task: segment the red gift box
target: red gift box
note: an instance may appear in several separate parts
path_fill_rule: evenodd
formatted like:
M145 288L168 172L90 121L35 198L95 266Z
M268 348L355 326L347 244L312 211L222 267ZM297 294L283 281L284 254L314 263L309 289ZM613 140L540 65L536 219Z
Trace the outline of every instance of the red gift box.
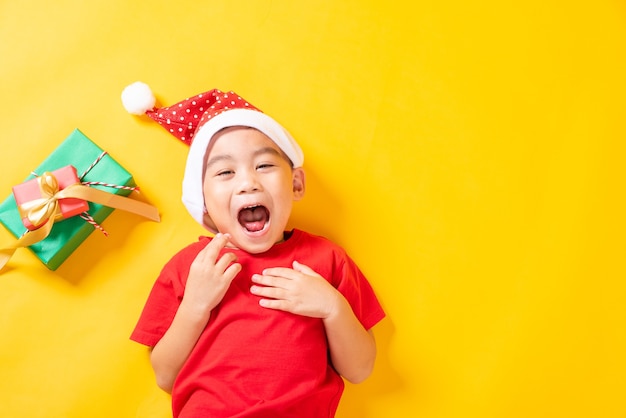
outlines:
M40 184L41 176L13 187L13 193L21 215L23 222L27 229L34 230L43 225L47 219L42 219L40 224L35 225L29 220L27 211L21 209L23 204L47 197L42 190ZM58 200L58 208L54 216L56 221L78 215L89 209L89 203L85 200L74 198L63 198ZM62 190L73 184L80 183L76 169L72 166L65 166L65 167L52 171L52 173L58 183L58 191Z

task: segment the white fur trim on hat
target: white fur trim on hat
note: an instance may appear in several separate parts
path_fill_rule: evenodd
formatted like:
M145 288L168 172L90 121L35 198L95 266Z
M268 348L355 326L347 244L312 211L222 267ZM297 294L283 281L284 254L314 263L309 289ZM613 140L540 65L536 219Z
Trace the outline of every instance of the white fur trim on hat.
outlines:
M203 190L203 181L205 157L209 145L214 135L222 129L234 126L244 126L254 128L263 133L276 143L289 158L295 168L302 166L304 159L303 153L300 147L290 134L277 122L269 116L259 111L246 109L232 109L219 114L201 126L195 135L189 151L182 186L182 202L195 220L209 230L216 233L215 226L206 223L206 213Z

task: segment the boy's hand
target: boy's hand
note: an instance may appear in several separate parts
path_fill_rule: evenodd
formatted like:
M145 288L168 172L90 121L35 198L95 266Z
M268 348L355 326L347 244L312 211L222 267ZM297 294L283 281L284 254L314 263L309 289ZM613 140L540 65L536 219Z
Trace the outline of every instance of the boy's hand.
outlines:
M226 253L219 257L220 251L225 247L229 240L229 234L217 234L212 240L196 257L191 265L181 306L185 305L187 309L202 315L209 315L212 309L219 304L234 278L241 269L241 265L237 263L236 255L232 253Z
M266 308L285 311L305 316L325 319L336 313L340 300L340 293L324 278L307 266L294 261L293 269L279 267L265 269L262 274L256 274L252 276L252 281L256 284L251 287L251 293L261 297L259 304Z

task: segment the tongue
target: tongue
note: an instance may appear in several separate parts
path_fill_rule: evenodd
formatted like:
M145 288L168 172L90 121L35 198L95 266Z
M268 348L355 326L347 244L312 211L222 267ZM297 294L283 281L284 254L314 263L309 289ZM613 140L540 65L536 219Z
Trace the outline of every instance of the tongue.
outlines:
M239 221L241 225L249 231L253 232L262 230L267 222L268 217L266 209L263 207L255 207L253 208L245 209L240 212L239 217Z

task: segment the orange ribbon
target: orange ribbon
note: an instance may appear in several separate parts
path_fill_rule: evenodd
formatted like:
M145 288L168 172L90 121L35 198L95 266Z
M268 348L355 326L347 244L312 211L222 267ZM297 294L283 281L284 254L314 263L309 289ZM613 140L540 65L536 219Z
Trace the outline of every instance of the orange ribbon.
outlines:
M149 204L93 188L77 183L71 185L59 191L58 181L51 172L46 172L41 176L37 178L41 193L41 198L35 199L18 206L18 210L22 218L27 218L37 229L26 233L12 245L4 248L0 248L0 270L6 264L18 248L30 246L46 238L49 234L54 223L63 218L58 200L68 198L76 198L137 214L156 222L161 221L156 207Z

